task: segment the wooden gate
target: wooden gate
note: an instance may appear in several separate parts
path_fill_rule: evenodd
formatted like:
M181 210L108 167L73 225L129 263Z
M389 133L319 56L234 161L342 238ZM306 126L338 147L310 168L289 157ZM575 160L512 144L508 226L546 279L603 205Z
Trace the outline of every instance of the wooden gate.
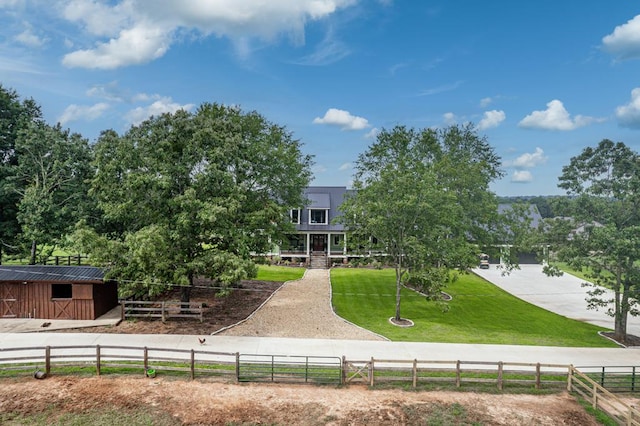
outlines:
M372 367L372 362L366 361L347 361L343 356L343 375L344 373L343 382L344 384L355 383L364 383L369 384L371 383Z
M22 304L24 303L26 286L21 284L0 284L0 317L7 318L17 318L23 315L21 308Z

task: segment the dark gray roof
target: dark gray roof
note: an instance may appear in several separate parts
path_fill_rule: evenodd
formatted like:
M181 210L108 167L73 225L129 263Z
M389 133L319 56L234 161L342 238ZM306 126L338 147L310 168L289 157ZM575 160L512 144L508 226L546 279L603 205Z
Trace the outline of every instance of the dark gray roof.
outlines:
M537 229L543 221L543 219L536 205L531 203L528 207L527 214L531 222L530 226ZM504 214L513 209L513 204L498 204L498 214Z
M335 186L311 186L304 189L304 195L308 201L308 205L302 208L300 224L296 225L297 231L320 232L344 232L344 224L333 223L333 220L340 214L339 207L342 203L346 194L352 192L345 187ZM308 215L309 217L309 209L328 209L328 224L324 225L314 224L309 224Z
M32 282L36 281L57 282L102 282L104 277L104 271L100 268L88 266L54 266L32 265L0 265L0 281L13 281Z

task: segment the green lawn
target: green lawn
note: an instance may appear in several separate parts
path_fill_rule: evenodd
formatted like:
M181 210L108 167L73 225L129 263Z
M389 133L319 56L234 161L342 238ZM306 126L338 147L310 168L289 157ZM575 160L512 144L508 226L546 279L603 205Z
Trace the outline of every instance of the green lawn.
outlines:
M566 318L539 308L513 296L473 274L463 275L445 290L453 297L448 312L444 313L432 302L412 291L403 288L401 307L401 317L410 319L415 323L415 327L401 328L390 324L388 320L395 313L395 272L390 269L379 270L338 268L332 270L331 275L334 308L339 315L356 324L395 341L531 345L573 347L617 347L613 343L597 335L602 328Z
M281 282L300 279L304 274L305 268L292 267L282 266L260 265L258 269L258 274L256 280Z

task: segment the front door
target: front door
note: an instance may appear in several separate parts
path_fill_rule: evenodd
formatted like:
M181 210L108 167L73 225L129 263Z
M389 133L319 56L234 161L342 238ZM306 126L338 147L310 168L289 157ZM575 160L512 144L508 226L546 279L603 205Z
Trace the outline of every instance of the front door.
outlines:
M312 236L311 234L312 251L317 252L324 252L326 251L327 241L327 235L322 235L324 234L319 235L313 234Z

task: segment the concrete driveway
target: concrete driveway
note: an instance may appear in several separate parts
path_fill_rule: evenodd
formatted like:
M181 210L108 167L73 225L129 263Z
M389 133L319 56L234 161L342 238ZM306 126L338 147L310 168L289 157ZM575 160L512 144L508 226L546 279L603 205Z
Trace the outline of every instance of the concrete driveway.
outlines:
M589 310L586 303L587 291L591 288L582 286L583 280L570 274L565 274L560 277L548 277L542 271L542 265L521 265L520 270L516 270L507 275L502 275L502 270L498 269L495 265L491 265L489 269L474 269L475 273L483 278L517 297L530 303L566 317L593 324L608 329L614 329L614 319L607 315L605 309ZM629 316L627 333L640 337L640 318ZM607 290L609 297L613 298L613 292Z

